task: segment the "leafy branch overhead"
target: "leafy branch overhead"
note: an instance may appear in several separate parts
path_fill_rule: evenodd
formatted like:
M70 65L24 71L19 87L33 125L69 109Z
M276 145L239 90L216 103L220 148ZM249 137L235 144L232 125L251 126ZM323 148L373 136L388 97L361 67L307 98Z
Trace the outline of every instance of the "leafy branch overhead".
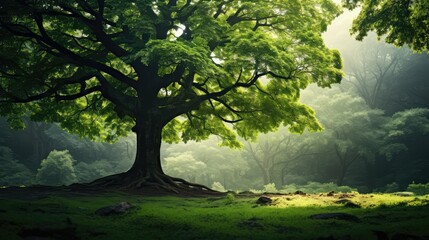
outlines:
M407 45L416 52L429 51L429 23L427 19L429 19L429 0L423 0L392 1L386 0L343 0L344 5L349 9L353 9L357 7L361 7L358 17L354 20L353 25L351 30L352 34L356 34L356 39L361 40L367 36L368 32L375 31L379 37L384 36L386 42L399 46Z
M137 1L82 0L74 1L41 1L13 0L0 3L0 29L2 51L0 55L0 114L9 116L10 122L20 127L19 116L29 114L34 120L60 122L64 128L79 134L110 140L127 133L141 115L157 118L164 127L164 141L203 139L214 133L218 134L225 140L224 144L237 146L235 135L228 126L232 126L237 133L246 138L254 137L257 131L266 132L277 128L280 123L291 126L292 131L302 132L306 128L315 130L320 128L312 110L298 101L299 91L314 82L323 87L341 80L341 63L339 53L328 49L324 46L320 33L339 12L337 6L327 1L312 0L300 1L233 1L229 0L215 1Z

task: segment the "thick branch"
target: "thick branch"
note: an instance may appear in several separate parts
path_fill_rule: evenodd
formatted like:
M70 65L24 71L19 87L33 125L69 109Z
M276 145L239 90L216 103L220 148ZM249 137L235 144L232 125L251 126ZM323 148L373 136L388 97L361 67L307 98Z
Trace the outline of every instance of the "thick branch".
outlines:
M101 74L97 74L97 78L101 84L103 97L104 97L116 105L115 109L119 117L124 117L125 115L134 116L138 113L134 112L136 111L137 98L125 94L121 92L111 85L105 77Z
M81 87L80 92L76 94L70 95L61 95L58 93L64 86L69 85L76 84L80 84L84 86L85 81L90 79L94 77L95 75L91 73L83 75L79 72L76 72L74 76L67 78L59 79L55 80L59 83L52 87L48 87L48 89L41 93L29 96L24 98L16 96L4 89L0 88L2 95L8 97L5 99L0 101L0 102L19 103L26 103L40 100L46 98L50 97L55 96L56 99L61 100L73 100L97 91L101 91L100 86L93 87L89 89L84 88L86 87Z

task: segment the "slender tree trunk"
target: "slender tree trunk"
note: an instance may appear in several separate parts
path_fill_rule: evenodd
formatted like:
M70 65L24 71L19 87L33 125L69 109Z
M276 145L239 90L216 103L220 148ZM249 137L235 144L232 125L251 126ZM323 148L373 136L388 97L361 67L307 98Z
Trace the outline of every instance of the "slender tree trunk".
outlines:
M268 170L264 169L263 172L263 177L264 185L265 185L269 184L271 179L270 180L270 175Z
M345 176L347 171L347 167L343 166L340 169L340 173L338 177L337 184L338 186L342 186L344 181Z

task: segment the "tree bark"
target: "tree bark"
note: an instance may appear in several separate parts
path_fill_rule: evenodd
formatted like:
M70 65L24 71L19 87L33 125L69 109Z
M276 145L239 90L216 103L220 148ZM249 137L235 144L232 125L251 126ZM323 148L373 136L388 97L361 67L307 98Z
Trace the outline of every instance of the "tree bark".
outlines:
M161 142L162 125L153 118L149 118L148 120L138 120L136 125L133 130L136 134L137 140L137 150L136 157L134 163L128 172L130 174L149 178L149 180L153 180L156 175L164 174L162 169L161 162L160 154Z
M137 137L137 151L134 163L130 169L126 172L109 176L96 180L89 185L94 186L98 186L133 190L135 190L152 187L177 193L184 192L208 194L217 193L205 186L198 184L188 182L182 179L168 176L162 171L160 152L162 140L162 135L163 121L158 117L145 115L146 117L137 118L135 127L133 129Z

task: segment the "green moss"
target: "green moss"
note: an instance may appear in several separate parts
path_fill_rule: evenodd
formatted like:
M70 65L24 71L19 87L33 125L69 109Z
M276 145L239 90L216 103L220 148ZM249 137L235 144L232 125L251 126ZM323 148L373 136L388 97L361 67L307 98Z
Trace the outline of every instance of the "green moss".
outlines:
M363 208L346 208L341 204L337 204L338 196L333 197L314 195L300 196L296 195L280 196L272 196L275 204L267 206L256 205L257 197L243 197L207 198L147 197L118 194L111 194L90 197L51 197L35 200L0 200L0 220L2 237L6 239L19 239L18 235L24 229L63 229L72 228L73 234L82 239L248 239L313 239L325 236L343 237L349 235L354 239L376 239L372 230L377 230L392 233L400 232L421 235L429 235L427 227L429 209L428 196L410 197L403 197L387 194L354 194L349 199ZM128 213L118 216L103 217L95 214L96 209L117 203L126 201L138 207ZM340 220L319 220L309 219L312 214L342 212L352 214L360 218L361 222L351 222Z

